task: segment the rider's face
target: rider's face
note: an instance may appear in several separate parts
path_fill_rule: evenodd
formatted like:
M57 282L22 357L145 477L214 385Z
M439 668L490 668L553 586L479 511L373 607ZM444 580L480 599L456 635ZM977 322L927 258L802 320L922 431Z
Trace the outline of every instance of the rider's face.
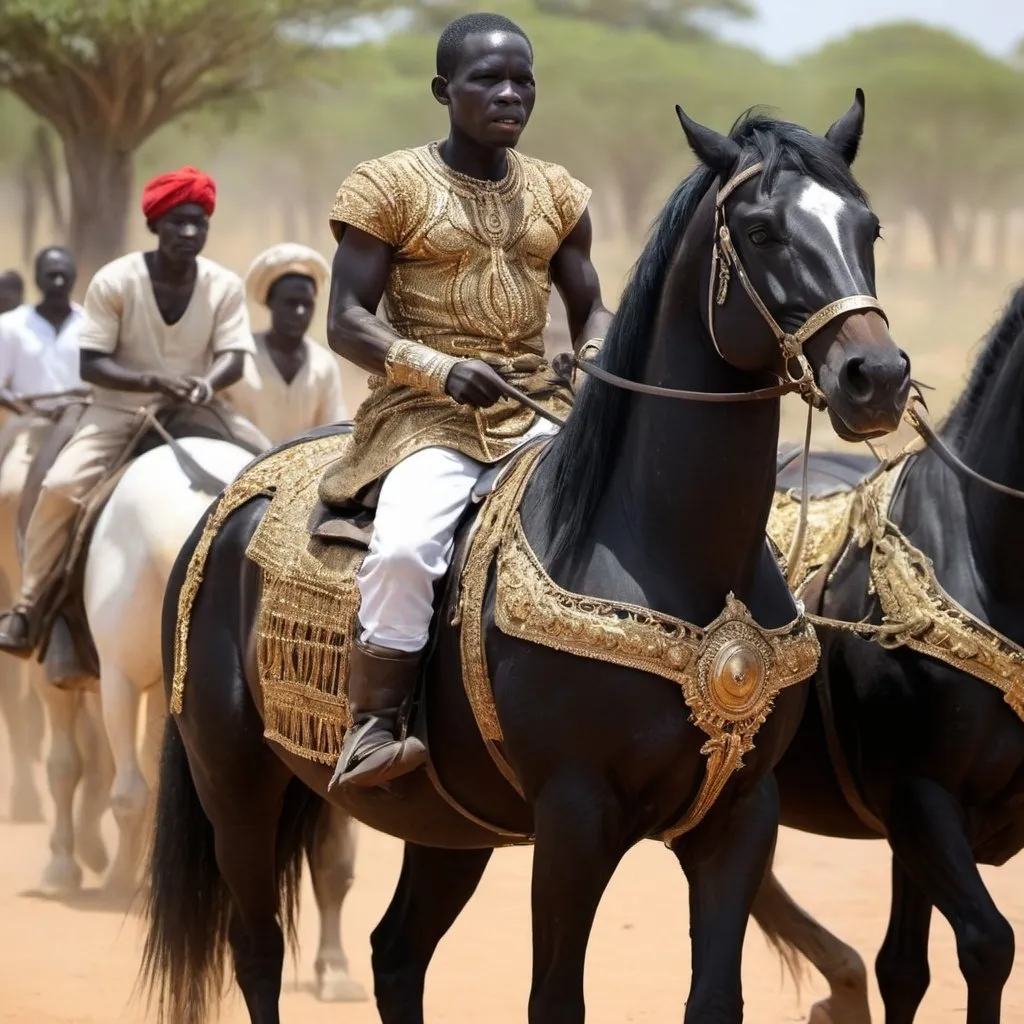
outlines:
M172 262L183 263L194 261L206 244L209 227L209 218L204 209L196 204L183 204L173 208L156 221L150 223L150 229L157 235L159 251Z
M76 268L73 260L68 254L58 251L51 251L43 254L39 260L36 277L36 284L44 299L67 301L76 282Z
M536 93L531 49L527 41L516 33L494 32L469 35L463 42L460 61L450 80L436 79L434 87L437 98L448 105L452 126L479 144L497 147L514 147L518 142L533 109Z

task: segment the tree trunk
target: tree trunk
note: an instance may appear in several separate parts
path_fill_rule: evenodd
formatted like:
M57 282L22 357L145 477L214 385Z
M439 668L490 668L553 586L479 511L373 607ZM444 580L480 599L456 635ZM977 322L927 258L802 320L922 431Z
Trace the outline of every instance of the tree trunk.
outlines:
M133 183L133 153L125 152L105 140L93 138L65 138L64 151L71 196L71 220L69 234L69 245L77 261L79 271L76 292L82 295L95 272L102 266L125 253L127 241L127 218Z
M34 256L39 216L36 185L33 170L33 158L28 156L19 169L18 177L19 189L21 196L21 228L20 233L21 259L23 266L30 266Z
M947 266L947 248L949 236L949 225L948 218L945 212L933 212L926 209L921 210L931 240L933 253L937 269L942 270Z
M632 163L624 163L615 168L615 175L617 182L623 221L623 228L628 238L635 243L641 242L646 236L650 227L649 206L650 196L657 177L651 172L651 168L641 168Z
M992 238L993 258L993 268L998 271L1004 271L1008 264L1010 233L1012 213L1008 210L996 209L993 213L993 234Z
M974 259L979 221L979 216L976 210L968 208L962 211L960 216L954 218L952 226L953 240L959 269L970 269Z

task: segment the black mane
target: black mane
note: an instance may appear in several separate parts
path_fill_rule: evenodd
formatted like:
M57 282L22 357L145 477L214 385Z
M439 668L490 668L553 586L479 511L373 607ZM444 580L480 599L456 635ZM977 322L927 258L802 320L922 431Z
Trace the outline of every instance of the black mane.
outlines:
M1005 365L1006 359L1024 332L1024 285L1012 296L1001 317L986 336L981 353L975 360L967 385L949 413L940 431L954 449L961 449L968 437L983 399Z
M615 464L629 401L628 393L589 377L581 388L572 413L547 457L553 487L551 506L552 557L556 560L579 545ZM700 164L674 191L653 226L643 252L635 264L599 357L600 365L613 373L636 381L641 372L651 339L666 275L686 229L703 198L714 182L716 172ZM730 134L746 154L766 165L757 186L770 192L781 170L792 170L812 178L842 196L865 204L866 198L835 145L799 126L748 110L734 126Z

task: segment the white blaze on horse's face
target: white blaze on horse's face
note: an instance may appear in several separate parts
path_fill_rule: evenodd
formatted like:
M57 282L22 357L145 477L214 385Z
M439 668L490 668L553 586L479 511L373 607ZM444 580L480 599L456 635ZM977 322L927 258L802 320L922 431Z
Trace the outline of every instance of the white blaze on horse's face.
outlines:
M840 217L847 204L847 200L813 180L808 180L798 200L798 206L805 212L819 221L834 244L836 256L843 268L850 274L851 270L840 236Z
M840 219L847 208L848 201L819 182L811 180L806 183L797 204L804 213L808 214L821 224L828 238L836 247L837 267L842 267L852 279L854 274L840 234Z

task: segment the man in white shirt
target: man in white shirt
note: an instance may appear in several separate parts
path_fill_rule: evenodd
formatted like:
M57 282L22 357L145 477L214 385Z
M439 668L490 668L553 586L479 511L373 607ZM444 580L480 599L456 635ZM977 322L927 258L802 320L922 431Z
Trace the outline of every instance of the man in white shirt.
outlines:
M63 247L51 246L42 250L35 259L35 281L41 297L37 304L24 304L0 316L0 397L7 403L23 396L56 393L83 387L79 372L79 335L84 319L84 309L69 299L77 277L73 256ZM0 501L3 505L3 529L14 523L16 505L24 488L30 464L51 423L47 417L30 413L9 417L0 434ZM38 407L50 405L44 400Z
M35 280L42 297L37 305L24 304L0 316L0 388L15 396L56 392L81 387L78 339L84 316L84 309L69 299L76 280L76 266L71 253L58 245L42 249L35 260Z
M27 528L21 594L11 610L0 618L0 650L26 658L35 648L42 604L59 568L79 509L144 425L138 409L164 397L177 404L212 405L236 441L259 452L270 442L250 423L214 396L242 376L245 355L255 352L241 280L229 270L201 256L215 204L216 188L211 177L189 166L151 180L143 190L142 207L149 229L158 238L155 250L128 254L99 269L85 296L85 320L79 339L82 378L94 386L94 399L46 475Z

